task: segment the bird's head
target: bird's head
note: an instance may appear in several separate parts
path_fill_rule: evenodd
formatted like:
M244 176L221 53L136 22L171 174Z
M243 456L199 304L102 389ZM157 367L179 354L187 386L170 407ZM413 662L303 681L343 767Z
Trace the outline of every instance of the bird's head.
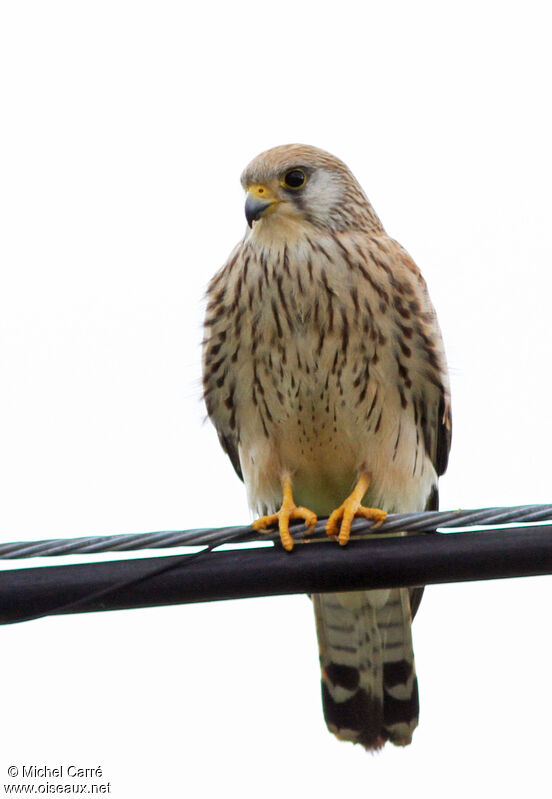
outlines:
M323 150L308 145L293 144L276 147L260 154L247 167L242 175L241 181L246 193L245 213L249 226L275 233L278 229L309 225L330 231L381 229L381 225L360 185L343 162Z

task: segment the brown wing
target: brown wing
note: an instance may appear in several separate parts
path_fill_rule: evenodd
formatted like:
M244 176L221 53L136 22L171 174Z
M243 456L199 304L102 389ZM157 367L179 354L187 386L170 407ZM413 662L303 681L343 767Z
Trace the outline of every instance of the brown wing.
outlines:
M229 457L235 471L239 478L243 481L243 475L239 458L237 446L237 442L235 438L224 434L218 429L217 430L219 440L223 449Z
M438 475L442 475L447 467L452 435L452 422L450 405L445 399L445 394L443 389L438 407L438 418L436 422L436 432L434 450L431 454L431 458ZM423 585L409 590L412 618L414 618L420 604L424 590ZM425 511L435 511L439 509L439 497L438 486L435 485L429 497L425 507Z
M438 407L438 417L436 421L436 432L435 451L430 453L432 461L439 476L443 474L447 468L452 436L452 419L451 415L450 404L445 398L444 389L441 394L440 401Z

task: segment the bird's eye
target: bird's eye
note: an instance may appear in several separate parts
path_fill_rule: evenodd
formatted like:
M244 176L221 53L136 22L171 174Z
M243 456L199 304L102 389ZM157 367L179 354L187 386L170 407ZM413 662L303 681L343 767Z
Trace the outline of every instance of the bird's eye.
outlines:
M286 188L296 190L301 188L305 185L306 181L306 176L302 169L294 169L285 173L282 180L282 185Z

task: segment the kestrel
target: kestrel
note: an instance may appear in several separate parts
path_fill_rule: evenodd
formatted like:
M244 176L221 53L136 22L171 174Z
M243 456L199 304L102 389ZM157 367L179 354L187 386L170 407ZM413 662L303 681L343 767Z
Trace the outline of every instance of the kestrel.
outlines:
M277 525L284 548L293 549L288 521L301 518L310 529L319 516L328 516L327 533L345 546L354 516L368 517L377 527L389 512L409 512L438 508L437 483L447 464L451 435L450 394L445 354L437 318L421 274L405 250L387 235L362 189L343 162L316 147L295 144L273 148L255 158L242 174L248 229L224 266L209 283L204 346L204 395L208 413L239 477L244 480L252 509L262 517L253 524L258 531ZM321 662L323 707L327 725L336 736L377 750L388 740L402 746L409 744L418 721L418 694L410 624L419 604L423 587L313 595Z

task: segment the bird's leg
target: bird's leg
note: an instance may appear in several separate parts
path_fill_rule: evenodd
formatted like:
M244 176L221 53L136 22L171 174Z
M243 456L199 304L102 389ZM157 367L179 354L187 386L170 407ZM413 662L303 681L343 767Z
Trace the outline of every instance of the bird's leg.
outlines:
M296 506L293 498L291 478L287 474L282 481L283 496L281 509L276 513L260 517L252 525L254 529L260 532L267 532L268 528L277 524L279 531L282 545L288 552L293 549L293 539L289 531L289 522L293 519L303 519L307 528L313 527L317 521L317 515L305 507Z
M381 525L387 516L386 512L380 509L362 506L361 501L371 483L369 474L363 473L352 492L343 503L343 504L331 513L326 524L326 531L329 536L334 537L338 534L338 541L341 546L345 545L349 542L352 521L356 517L362 517L373 520L375 523L371 529L375 529ZM339 528L340 519L341 523Z

